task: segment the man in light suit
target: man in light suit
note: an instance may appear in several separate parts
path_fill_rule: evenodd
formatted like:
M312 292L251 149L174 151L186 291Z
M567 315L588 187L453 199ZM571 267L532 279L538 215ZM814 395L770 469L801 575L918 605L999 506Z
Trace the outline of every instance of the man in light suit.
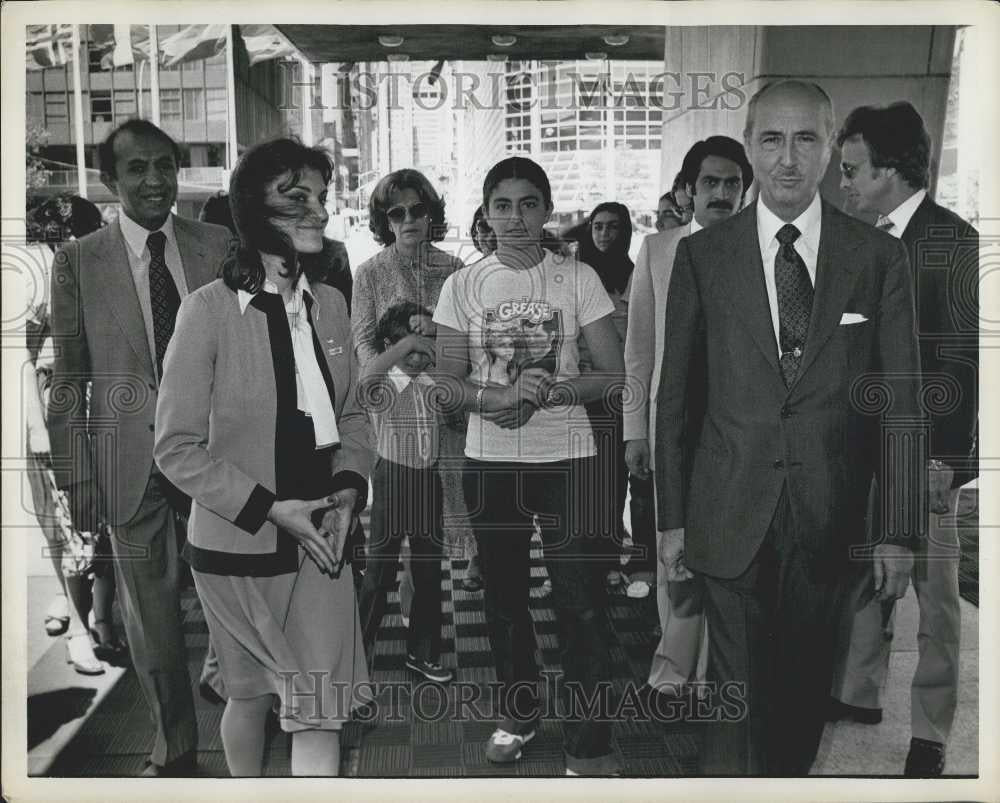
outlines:
M129 120L110 134L99 150L103 180L122 205L117 222L79 240L67 243L55 258L52 279L52 337L57 349L49 411L49 425L58 482L69 494L75 525L91 530L100 512L112 527L116 581L134 666L154 722L157 735L143 775L185 775L195 770L197 729L187 668L179 606L177 517L190 502L165 480L153 463L154 417L163 358L182 296L215 279L227 252L230 234L222 227L186 220L170 214L176 198L179 150L169 136L146 120ZM86 385L91 384L88 410Z
M629 317L625 349L626 376L634 402L624 409L624 437L626 444L626 462L630 473L647 481L651 476L656 395L663 350L664 318L669 281L678 242L687 235L731 217L741 208L745 191L753 181L753 172L741 143L728 137L717 135L696 143L686 154L680 175L694 206L693 219L685 225L648 236L642 244L630 282ZM657 603L661 633L648 678L648 686L659 693L677 693L685 683L704 680L707 655L701 584L697 580L669 585L664 564L657 565ZM688 405L701 407L693 397ZM689 436L695 437L696 421ZM658 554L664 539L658 538ZM703 387L694 392L701 398Z
M805 775L816 756L829 696L836 632L854 567L851 549L857 542L872 476L883 464L897 467L885 505L896 516L872 554L880 597L893 600L904 593L912 564L912 511L895 502L918 486L918 465L906 453L880 454L913 434L889 416L917 417L919 354L914 326L913 291L905 250L896 240L822 202L817 189L831 156L834 129L832 101L815 83L785 81L763 87L750 101L744 139L760 190L758 201L734 217L682 239L678 245L668 293L655 434L658 529L663 532L669 580L702 574L708 624L710 701L719 720L703 726L702 771L706 774L757 775ZM687 480L685 411L690 376L700 370L707 375L705 412ZM879 425L901 427L884 439Z
M944 767L945 748L957 707L961 618L958 573L960 551L956 515L960 487L979 473L971 456L977 417L978 351L978 232L968 222L932 201L928 193L931 140L921 117L911 104L902 101L883 108L859 107L848 116L837 138L841 151L842 186L849 201L859 212L878 215L875 225L904 242L915 281L922 375L926 396L946 399L932 419L928 482L933 498L927 538L919 543L912 578L919 606L918 661L911 688L911 742L904 774L921 777L941 775ZM844 645L832 686L838 704L830 716L873 723L881 720L881 692L887 674L892 635L894 605L873 600L859 609L853 621L850 643ZM870 590L870 579L865 580L862 591ZM872 521L876 536L881 522Z

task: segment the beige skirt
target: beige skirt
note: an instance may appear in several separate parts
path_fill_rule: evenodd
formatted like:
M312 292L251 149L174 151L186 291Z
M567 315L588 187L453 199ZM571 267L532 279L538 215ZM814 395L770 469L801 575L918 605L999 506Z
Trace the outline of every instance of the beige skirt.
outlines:
M204 612L227 696L238 699L276 694L281 725L284 731L312 729L339 730L352 712L372 699L350 566L346 566L337 579L324 575L300 547L300 567L298 572L270 577L245 577L192 572Z

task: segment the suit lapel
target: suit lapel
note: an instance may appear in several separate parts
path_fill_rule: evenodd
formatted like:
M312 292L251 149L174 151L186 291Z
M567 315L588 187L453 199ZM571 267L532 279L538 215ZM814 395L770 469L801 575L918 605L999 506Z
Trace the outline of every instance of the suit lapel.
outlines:
M780 378L780 369L777 356L777 348L765 282L757 231L756 204L752 204L738 216L739 229L727 240L728 250L723 256L722 270L728 284L727 299L748 329L755 343Z
M208 275L206 249L201 239L187 226L187 221L175 215L173 219L175 234L185 276L188 291L192 292L212 280L214 276Z
M840 324L840 320L853 285L853 274L860 265L852 253L858 244L844 232L838 215L824 200L823 204L820 240L817 261L815 293L805 347L794 385L798 383L815 360L823 346Z
M105 243L95 243L101 252L84 270L93 271L98 277L97 282L116 322L150 377L154 377L154 370L148 342L146 328L127 252L127 247L118 222L114 222L106 228Z

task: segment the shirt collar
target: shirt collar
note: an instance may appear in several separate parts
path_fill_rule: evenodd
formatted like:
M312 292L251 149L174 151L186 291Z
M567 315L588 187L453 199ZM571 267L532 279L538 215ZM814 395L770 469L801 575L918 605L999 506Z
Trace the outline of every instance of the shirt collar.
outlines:
M304 293L308 294L314 306L318 307L318 303L309 283L304 273L301 273L295 287L294 294L298 296ZM246 309L256 294L240 289L237 293L241 314L245 313ZM265 280L260 291L275 294L279 293L275 284L269 280Z
M910 220L927 194L926 189L920 189L893 210L887 217L893 222L894 227L888 232L897 237L901 237L907 226Z
M688 234L692 234L695 233L703 228L696 220L694 217L692 217L689 226L689 230Z
M397 390L397 392L401 392L407 388L412 381L427 386L433 385L434 381L426 372L422 372L415 377L412 377L401 369L398 365L394 365L388 370L387 374Z
M822 215L822 206L819 192L817 192L809 205L796 219L791 222L800 232L800 236L795 243L796 247L802 244L814 254L818 253ZM762 198L759 198L757 208L757 224L759 241L763 250L770 248L774 243L777 233L785 223L767 207Z
M147 249L147 239L152 232L134 221L122 210L118 216L119 224L124 238L131 252L137 257L141 257ZM168 244L174 244L176 240L172 213L168 215L165 222L158 230L164 233Z

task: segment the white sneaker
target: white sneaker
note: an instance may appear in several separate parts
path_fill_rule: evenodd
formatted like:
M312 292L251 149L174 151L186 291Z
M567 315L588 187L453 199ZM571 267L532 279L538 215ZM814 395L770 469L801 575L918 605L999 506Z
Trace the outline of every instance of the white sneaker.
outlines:
M486 748L486 756L489 761L496 763L510 763L520 758L522 752L521 747L535 737L535 731L531 731L525 734L512 734L498 727L488 740Z
M650 584L642 580L637 580L630 583L629 584L626 590L627 597L634 599L643 599L649 596L650 590Z

